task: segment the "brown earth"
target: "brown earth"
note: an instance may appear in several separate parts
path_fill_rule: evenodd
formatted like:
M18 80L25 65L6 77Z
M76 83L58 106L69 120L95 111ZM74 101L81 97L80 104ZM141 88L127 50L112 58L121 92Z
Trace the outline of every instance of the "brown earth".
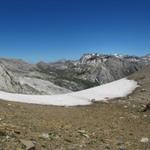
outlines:
M150 142L142 143L141 140L144 137L150 139L150 111L148 110L144 112L142 111L147 103L150 102L150 66L128 78L133 79L139 83L140 87L135 90L132 94L124 98L120 98L112 100L107 103L101 102L90 105L89 106L67 107L44 106L38 105L28 104L0 101L0 150L23 150L28 148L23 143L20 139L26 140L31 142L36 146L31 149L42 150L150 150Z

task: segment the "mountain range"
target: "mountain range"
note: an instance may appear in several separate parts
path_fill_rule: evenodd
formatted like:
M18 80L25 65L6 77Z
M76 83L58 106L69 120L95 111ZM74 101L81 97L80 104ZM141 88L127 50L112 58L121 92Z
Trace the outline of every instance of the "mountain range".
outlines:
M122 78L140 70L146 65L150 64L150 54L141 57L125 55L120 55L118 54L110 55L93 53L93 54L88 53L83 55L80 59L76 60L62 60L54 62L47 63L42 61L35 64L31 64L19 59L12 59L0 58L0 90L14 93L35 94L45 94L50 95L57 94L68 93L72 91L77 91L85 89L106 83Z

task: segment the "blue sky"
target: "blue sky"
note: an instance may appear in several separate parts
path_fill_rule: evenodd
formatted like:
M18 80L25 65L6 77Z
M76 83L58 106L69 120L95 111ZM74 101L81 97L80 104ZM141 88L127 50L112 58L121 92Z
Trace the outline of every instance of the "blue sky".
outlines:
M84 53L90 52L107 53L115 53L139 55L143 55L150 52L150 1L148 0L0 0L0 57L8 57L21 58L31 62L35 62L40 60L53 61L64 58L69 59L77 59Z

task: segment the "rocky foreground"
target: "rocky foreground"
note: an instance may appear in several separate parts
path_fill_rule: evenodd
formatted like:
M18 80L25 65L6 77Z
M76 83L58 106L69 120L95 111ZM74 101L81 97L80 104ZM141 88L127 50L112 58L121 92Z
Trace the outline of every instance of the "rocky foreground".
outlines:
M124 98L120 98L112 100L107 103L98 102L88 106L78 107L63 107L45 106L26 104L17 103L0 101L0 149L3 150L71 150L150 150L150 111L149 107L150 99L150 66L143 70L129 77L129 78L137 80L140 86L134 93Z

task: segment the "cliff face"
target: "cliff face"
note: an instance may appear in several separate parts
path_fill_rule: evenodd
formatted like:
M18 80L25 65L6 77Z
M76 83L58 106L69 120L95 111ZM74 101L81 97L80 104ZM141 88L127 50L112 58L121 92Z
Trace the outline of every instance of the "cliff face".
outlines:
M116 55L118 54L112 55L86 54L85 54L78 60L74 61L68 60L64 60L53 63L40 62L36 64L30 64L25 62L21 60L9 59L0 59L0 90L11 92L23 93L28 94L55 94L68 93L68 92L81 90L101 84L107 83L124 77L129 75L141 69L145 65L150 63L149 55L143 56L145 57L128 56Z
M30 73L28 71L26 74L21 72L20 74L17 70L9 71L13 68L8 69L10 66L9 67L4 65L5 64L0 63L0 90L14 93L18 93L33 94L53 94L66 93L70 92L70 90L60 87L48 81L37 78L33 76L29 77L26 76ZM13 67L15 67L14 65ZM21 71L23 71L22 69Z
M143 58L141 57L131 56L113 55L109 55L89 54L84 54L79 60L75 61L61 61L53 63L46 63L48 64L43 63L39 63L38 62L37 67L40 71L50 75L54 77L51 81L54 82L59 85L75 91L75 90L79 90L87 88L101 84L110 82L121 78L129 75L141 69L146 63L145 63Z
M19 90L20 90L20 85L17 81L16 78L12 72L8 71L6 67L2 64L0 62L0 89L6 91L15 92Z

